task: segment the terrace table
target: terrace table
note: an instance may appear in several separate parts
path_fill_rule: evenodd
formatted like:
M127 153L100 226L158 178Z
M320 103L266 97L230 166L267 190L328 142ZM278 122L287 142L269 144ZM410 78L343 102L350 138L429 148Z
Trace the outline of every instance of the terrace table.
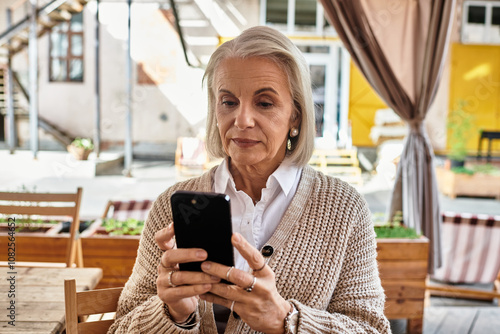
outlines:
M65 312L64 279L76 279L77 291L89 290L94 288L102 277L102 269L98 268L53 268L17 267L12 270L7 267L0 267L0 333L62 333L65 328ZM15 304L15 327L9 324L10 306L13 300ZM15 283L12 287L11 283Z

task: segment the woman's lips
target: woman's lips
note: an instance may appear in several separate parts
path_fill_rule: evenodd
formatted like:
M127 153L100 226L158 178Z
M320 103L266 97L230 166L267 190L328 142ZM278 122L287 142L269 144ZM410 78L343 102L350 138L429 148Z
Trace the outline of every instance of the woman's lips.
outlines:
M257 145L260 142L258 141L249 139L241 138L233 138L232 140L238 147L247 148Z

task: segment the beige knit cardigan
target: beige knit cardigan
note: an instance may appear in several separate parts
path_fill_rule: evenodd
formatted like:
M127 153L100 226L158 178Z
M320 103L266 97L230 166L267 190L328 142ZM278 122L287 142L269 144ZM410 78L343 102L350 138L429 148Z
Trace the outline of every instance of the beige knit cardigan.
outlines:
M350 185L335 178L330 177L305 166L295 196L276 230L266 244L273 247L275 253L265 259L276 275L276 286L282 297L294 303L299 312L298 333L390 333L389 323L383 313L385 296L380 282L376 260L376 245L374 232L366 202ZM157 269L162 253L154 241L155 232L172 223L170 201L170 195L176 190L212 191L214 169L199 177L176 184L162 193L154 203L147 219L145 228L141 238L136 261L132 274L125 286L119 301L116 321L108 333L217 333L211 304L200 301L197 313L198 325L190 330L184 330L176 326L166 314L162 302L157 295L156 287ZM257 333L245 323L231 315L225 333Z

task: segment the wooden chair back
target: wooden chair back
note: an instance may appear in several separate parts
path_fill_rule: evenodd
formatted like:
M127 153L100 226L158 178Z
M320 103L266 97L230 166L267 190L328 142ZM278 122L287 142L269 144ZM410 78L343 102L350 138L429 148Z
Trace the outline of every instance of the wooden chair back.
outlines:
M66 247L65 266L70 267L75 263L79 267L83 267L83 260L81 242L78 237L79 229L79 213L82 195L82 189L80 186L75 193L33 193L11 192L0 192L0 214L11 215L35 215L47 217L71 217L70 237ZM18 261L24 261L18 258L17 265L23 265Z
M145 221L150 210L152 205L153 201L147 199L145 200L116 201L109 200L102 216L102 219L113 218L119 220L125 220L129 218L136 218L134 219ZM112 212L110 215L110 210Z
M101 289L78 292L76 290L76 283L75 279L65 280L65 299L66 331L67 334L88 333L98 334L107 332L109 328L113 323L114 319L106 319L101 316L107 313L116 311L119 297L123 288L121 287L117 288ZM94 321L88 321L80 322L79 318L94 315L99 315L99 319Z

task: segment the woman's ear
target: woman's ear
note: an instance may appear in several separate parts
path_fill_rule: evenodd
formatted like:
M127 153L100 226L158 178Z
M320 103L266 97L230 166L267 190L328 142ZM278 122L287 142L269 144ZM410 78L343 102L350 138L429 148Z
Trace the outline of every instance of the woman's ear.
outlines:
M290 122L290 128L295 128L299 129L301 122L301 118L299 113L297 112L295 112L292 116Z

